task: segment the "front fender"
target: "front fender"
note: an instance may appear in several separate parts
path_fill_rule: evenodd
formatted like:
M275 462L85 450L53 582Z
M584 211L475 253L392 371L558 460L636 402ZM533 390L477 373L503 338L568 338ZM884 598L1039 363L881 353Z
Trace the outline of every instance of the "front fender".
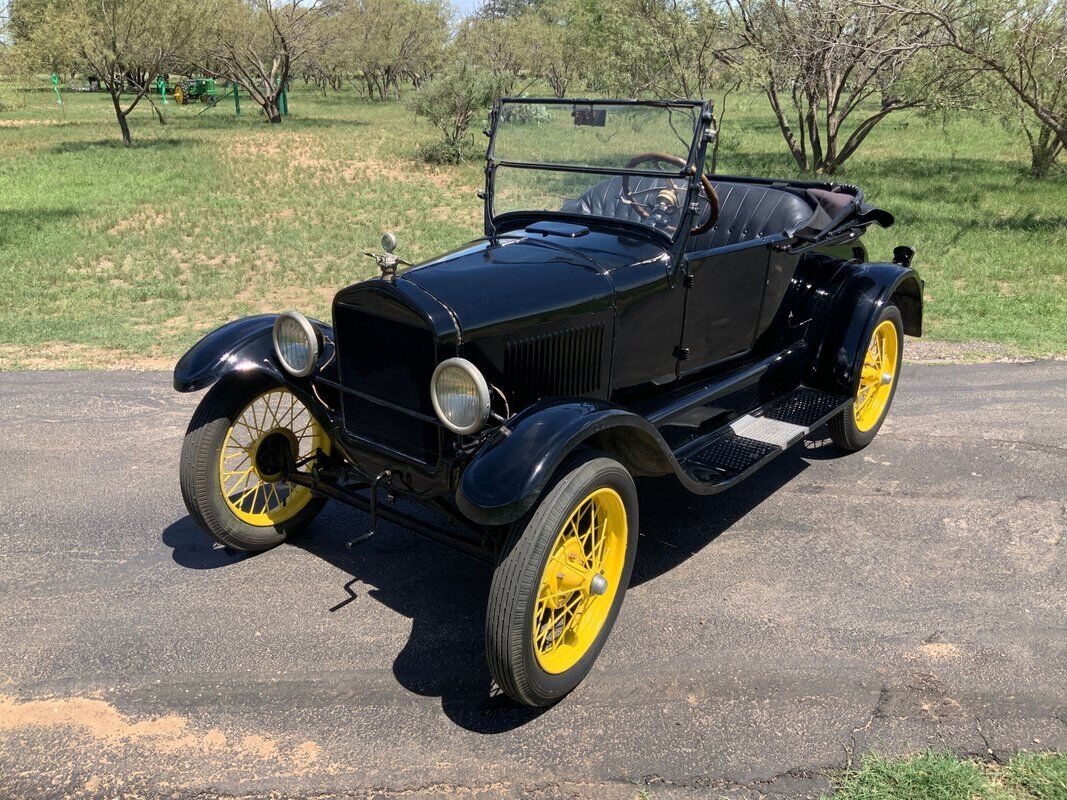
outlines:
M819 328L822 339L812 348L816 353L807 383L814 388L851 396L855 391L858 379L857 365L861 363L860 356L867 346L874 327L875 318L883 306L897 296L903 317L905 332L912 335L921 334L922 298L922 282L914 269L893 263L869 263L857 265L849 276L842 281L825 311L823 323Z
M534 505L565 458L581 443L605 431L625 429L646 446L651 446L666 463L672 461L668 447L654 427L643 417L603 401L584 399L580 400L536 404L510 420L507 425L509 433L497 432L475 455L463 472L456 494L457 506L469 518L484 525L505 525L516 521Z
M267 373L284 384L292 380L283 373L273 355L272 329L278 314L264 314L242 318L228 323L206 335L184 354L176 364L173 378L174 388L180 392L191 392L206 388L228 373L236 371L245 372L257 371ZM329 363L334 339L331 326L316 320L311 320L323 335L324 345L320 363Z

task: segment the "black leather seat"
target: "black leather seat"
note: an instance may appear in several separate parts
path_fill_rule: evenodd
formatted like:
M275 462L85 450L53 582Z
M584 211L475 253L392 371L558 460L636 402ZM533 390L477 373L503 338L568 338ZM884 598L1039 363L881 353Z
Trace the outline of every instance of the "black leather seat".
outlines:
M720 200L720 212L718 220L712 229L690 240L688 250L695 251L717 248L801 228L812 216L815 208L804 199L790 192L764 185L719 181L712 181Z
M812 205L804 199L790 192L764 185L721 181L712 181L720 198L720 212L718 221L712 229L690 240L688 250L693 251L706 250L734 244L799 228L811 218L814 210ZM594 186L578 199L565 201L560 210L637 222L642 220L631 206L621 201L622 177L613 177ZM633 178L631 189L640 197L642 191L666 183L662 178Z
M580 198L564 201L560 211L599 216L634 222L642 222L641 218L631 205L622 202L622 176L616 176L595 185L585 192ZM649 190L658 189L668 182L664 179L645 177L633 177L631 181L631 191L641 200L647 199Z

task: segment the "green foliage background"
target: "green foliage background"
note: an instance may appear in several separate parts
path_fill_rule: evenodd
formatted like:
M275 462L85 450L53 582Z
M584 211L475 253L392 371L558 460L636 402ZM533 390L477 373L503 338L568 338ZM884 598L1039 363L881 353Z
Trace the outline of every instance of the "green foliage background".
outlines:
M359 252L374 246L383 228L399 231L401 255L413 261L434 256L481 234L481 162L476 159L450 167L427 166L416 153L438 134L403 103L368 101L347 90L322 94L296 85L290 103L292 114L279 126L265 125L253 106L237 119L228 103L202 113L204 106L167 106L168 124L160 127L147 107L135 111L133 147L118 144L107 96L67 91L62 112L47 87L14 94L0 117L0 367L145 365L165 367L205 331L237 315L294 307L327 318L333 291L373 273L373 263ZM1039 182L1027 176L1028 155L1015 132L981 116L932 117L906 113L886 121L836 179L863 185L869 200L895 213L898 225L867 236L872 257L887 258L895 244L912 244L927 285L927 337L948 341L979 340L1030 355L1067 354L1067 182L1061 174ZM797 174L763 98L753 94L730 97L722 138L719 173L785 176Z

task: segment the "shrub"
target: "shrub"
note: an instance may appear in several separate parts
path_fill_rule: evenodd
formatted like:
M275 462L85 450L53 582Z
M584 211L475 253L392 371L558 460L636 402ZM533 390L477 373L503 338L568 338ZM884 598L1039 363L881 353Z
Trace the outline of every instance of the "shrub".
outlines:
M442 135L442 139L421 149L420 154L428 160L440 163L456 163L473 150L473 139L468 132L475 116L487 110L499 92L499 80L490 72L462 61L457 61L430 80L423 89L412 96L411 105L416 115L427 119Z

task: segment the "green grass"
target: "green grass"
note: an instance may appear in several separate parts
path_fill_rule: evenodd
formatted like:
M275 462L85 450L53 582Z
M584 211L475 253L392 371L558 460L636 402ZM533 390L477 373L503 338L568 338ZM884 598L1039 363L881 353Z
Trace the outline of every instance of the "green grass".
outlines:
M1003 772L1002 779L1007 785L1022 793L1023 798L1028 795L1039 800L1067 800L1067 754L1057 753L1032 753L1020 752L1012 758Z
M123 148L106 95L67 93L62 114L49 91L5 92L6 110L0 112L0 366L102 366L144 363L165 366L205 331L237 315L294 307L326 317L334 290L374 273L374 264L359 253L374 246L383 228L398 231L401 255L415 261L458 246L481 232L481 162L438 168L420 164L416 153L435 133L401 104L363 101L348 93L322 95L295 87L290 115L281 126L266 126L252 104L243 103L244 116L236 119L227 100L215 110L168 105L169 124L160 127L146 104L131 119L134 146ZM984 118L960 116L941 122L910 114L884 123L837 179L863 185L869 200L894 212L899 224L868 236L872 257L887 258L896 243L913 244L927 287L927 336L946 341L985 340L1032 355L1067 353L1067 180L1061 175L1042 182L1027 177L1024 140ZM764 101L752 96L730 104L719 171L726 173L785 176L797 175Z
M858 768L841 772L832 777L833 791L823 800L1067 800L1067 755L1056 753L1018 753L1004 766L961 759L945 751L927 751L908 757L887 757L871 754L864 757Z

